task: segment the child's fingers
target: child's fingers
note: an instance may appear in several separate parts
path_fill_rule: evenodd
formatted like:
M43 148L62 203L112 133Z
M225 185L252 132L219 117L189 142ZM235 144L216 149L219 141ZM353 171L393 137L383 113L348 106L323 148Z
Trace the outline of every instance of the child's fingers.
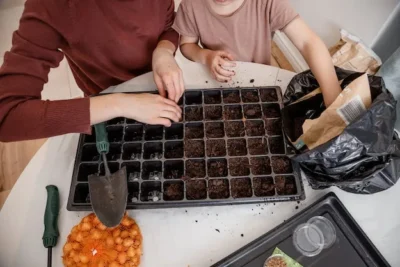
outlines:
M215 69L217 73L223 76L230 77L235 75L235 73L233 71L227 70L221 67L221 65L217 65Z
M170 120L165 118L157 118L153 120L152 120L150 124L157 125L162 125L168 127L170 127L172 124Z
M214 73L216 80L223 83L227 83L228 82L232 80L230 79L232 78L221 75L215 71Z
M223 58L225 58L231 61L234 61L234 57L229 53L224 51L220 51L218 54Z
M180 120L180 119L175 112L169 111L164 110L164 111L161 112L160 117L169 119L175 122L179 122Z
M222 58L219 61L219 63L222 67L227 68L235 67L236 65L236 63L231 61L226 60Z

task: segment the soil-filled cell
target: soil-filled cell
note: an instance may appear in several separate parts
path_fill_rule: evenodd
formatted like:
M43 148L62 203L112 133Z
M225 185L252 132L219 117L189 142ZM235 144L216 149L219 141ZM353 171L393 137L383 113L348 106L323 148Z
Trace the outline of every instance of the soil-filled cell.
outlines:
M225 140L221 139L216 140L212 139L213 140L207 140L206 144L207 156L210 157L222 157L226 156L226 149Z
M204 127L203 123L190 123L185 125L185 138L190 139L199 139L204 137Z
M183 200L184 196L184 185L183 181L167 181L165 182L164 183L164 188L163 192L164 200L167 201L176 201Z
M186 107L185 110L185 120L188 121L202 121L203 119L203 108L198 106L194 106L192 107Z
M204 91L204 103L207 104L220 104L221 102L221 92L218 90L207 90L209 91Z
M166 142L164 146L164 157L167 159L179 158L183 158L184 154L183 142L181 141L174 141L170 142Z
M228 121L226 122L225 123L226 135L229 137L243 137L245 134L245 130L244 123L241 121Z
M207 198L207 185L205 180L190 180L186 181L186 196L187 200L203 200Z
M288 157L283 156L279 157L280 156L276 156L272 157L272 165L273 171L277 174L288 174L293 172L291 161Z
M276 176L275 179L276 187L278 195L293 195L297 193L295 178L292 176Z
M145 180L160 180L162 177L162 162L160 161L147 161L143 163L142 172L142 179Z
M173 160L169 161L165 161L164 166L164 178L167 179L180 179L183 177L184 171L184 164L183 160Z
M227 120L240 120L243 118L242 109L240 105L230 105L224 107L224 119Z
M141 159L142 149L142 144L140 143L125 143L123 146L123 152L122 159L125 160L139 160Z
M278 96L276 90L277 89L271 88L266 88L264 89L260 89L260 97L262 102L277 102L278 100Z
M247 149L246 140L244 139L229 139L227 142L228 151L228 155L231 156L243 156L247 155Z
M209 180L209 187L208 185L209 195L210 199L224 199L229 198L230 195L229 190L229 181L226 179L211 179L213 180Z
M245 89L241 91L242 99L243 102L246 103L252 103L259 102L259 99L258 90L254 89L249 89L251 90Z
M265 119L266 118L280 118L281 116L280 108L279 104L264 104L262 107Z
M224 129L224 124L221 122L209 122L205 124L206 132L206 137L211 138L220 138L224 137L225 134Z
M147 125L145 131L145 140L148 141L158 140L162 140L163 136L163 126L157 125Z
M125 134L124 139L126 142L137 141L142 141L143 139L143 132L144 128L143 125L139 125L139 124L137 125L130 125L125 128Z
M203 160L187 160L185 164L185 174L186 178L204 178L206 175L206 170L205 161Z
M271 174L270 158L268 157L255 157L250 159L251 169L251 171L253 175L266 175Z
M263 197L274 196L275 194L275 187L274 182L272 177L256 177L253 179L254 195L258 197Z
M271 154L285 154L285 146L284 142L283 137L279 136L277 137L272 137L268 139L270 150Z
M231 176L248 176L250 173L250 167L249 160L246 158L232 158L230 159L229 160L229 171Z
M165 128L165 139L168 140L172 140L183 139L183 124L172 124L171 127Z
M205 120L221 120L222 118L222 107L220 106L206 106L205 108L204 106L205 114Z
M202 92L200 91L187 91L185 94L185 104L188 105L198 105L202 104Z
M268 143L266 138L249 138L248 141L248 146L249 154L252 155L264 155L268 153Z
M246 122L246 132L248 136L264 136L265 134L264 126L263 121L259 120L249 121L251 120L247 121Z
M245 118L248 119L257 119L262 117L261 106L257 104L254 104L250 105L245 105L243 106L244 114Z
M141 184L141 192L140 197L141 201L146 202L157 202L161 200L162 198L162 188L161 182L157 181L149 181Z
M202 140L187 140L185 143L185 156L188 158L201 158L205 156L205 150L204 141Z
M282 124L281 119L266 119L265 122L265 126L267 133L269 136L282 135Z
M140 162L124 162L123 164L122 162L121 168L124 167L126 167L127 172L128 182L132 182L137 181L141 178L141 166Z
M231 187L232 197L235 198L245 198L252 197L252 190L251 179L249 178L238 178L236 179L232 179L231 182Z
M226 104L241 103L240 94L239 90L224 90L223 93L223 102Z
M148 142L150 143L145 143L144 146L143 158L147 160L154 160L161 159L163 156L163 147L162 142Z
M228 175L227 160L225 159L210 159L212 160L208 160L208 167L207 165L208 173L208 177L225 177Z

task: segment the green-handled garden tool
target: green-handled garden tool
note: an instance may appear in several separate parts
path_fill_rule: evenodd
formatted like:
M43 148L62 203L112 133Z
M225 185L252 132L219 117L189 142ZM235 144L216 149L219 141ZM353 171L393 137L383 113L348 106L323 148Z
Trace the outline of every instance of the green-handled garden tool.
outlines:
M128 192L127 189L127 178L126 167L124 167L115 173L111 175L109 168L106 154L108 154L110 145L108 141L108 136L105 124L101 123L96 125L95 124L96 140L96 144L97 150L101 156L104 164L105 176L93 175L88 176L90 197L93 209L96 215L103 224L108 227L114 227L120 224L126 209Z
M52 266L52 248L56 246L59 235L58 227L57 222L58 224L59 206L59 195L58 188L53 185L46 186L47 194L47 200L44 218L44 225L45 227L43 235L43 243L45 248L48 248L48 262L47 266L50 267Z

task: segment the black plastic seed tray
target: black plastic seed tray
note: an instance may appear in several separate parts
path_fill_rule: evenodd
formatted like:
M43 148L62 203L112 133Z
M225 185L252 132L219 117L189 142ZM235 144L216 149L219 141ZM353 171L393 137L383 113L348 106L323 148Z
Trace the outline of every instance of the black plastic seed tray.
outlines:
M223 89L187 91L180 103L183 110L183 121L166 128L162 126L146 125L124 118L117 118L107 122L107 129L111 145L108 157L111 173L126 165L128 176L128 209L139 209L251 203L285 201L295 201L304 199L304 190L300 179L294 175L290 159L291 150L283 137L281 122L282 95L280 89L276 87L263 88ZM88 181L88 175L97 173L104 174L104 167L96 150L95 136L81 135L71 185L68 206L68 210L91 210Z
M390 266L352 217L334 193L329 193L313 205L292 218L288 221L240 249L211 267L264 267L265 260L272 255L275 248L278 247L289 256L296 260L305 267L311 266L316 267L389 267ZM314 216L323 216L331 221L335 227L337 236L336 241L332 247L324 250L318 255L314 257L307 257L303 256L295 249L292 239L292 235L296 227L303 223L305 223Z

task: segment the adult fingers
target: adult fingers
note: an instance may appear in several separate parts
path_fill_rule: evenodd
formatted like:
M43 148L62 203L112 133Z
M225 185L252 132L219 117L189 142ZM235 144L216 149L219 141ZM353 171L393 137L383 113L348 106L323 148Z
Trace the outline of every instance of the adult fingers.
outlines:
M163 83L162 79L157 75L155 75L154 78L156 85L161 96L165 98L166 97L166 93Z
M173 78L169 76L168 76L163 79L164 87L165 87L167 92L168 92L168 98L174 101L175 99L176 94L175 89Z
M171 111L164 110L160 113L160 117L169 119L174 121L179 123L180 119L176 113Z
M149 123L151 124L154 125L162 125L168 127L170 127L172 124L170 120L165 118L157 118L153 120Z
M183 77L183 73L181 72L179 81L180 83L181 93L179 98L178 101L179 103L179 99L183 96L185 89L184 81Z
M180 75L178 72L175 76L174 74L174 81L173 79L175 91L175 97L174 99L177 104L181 96L182 92L182 90L180 80Z

